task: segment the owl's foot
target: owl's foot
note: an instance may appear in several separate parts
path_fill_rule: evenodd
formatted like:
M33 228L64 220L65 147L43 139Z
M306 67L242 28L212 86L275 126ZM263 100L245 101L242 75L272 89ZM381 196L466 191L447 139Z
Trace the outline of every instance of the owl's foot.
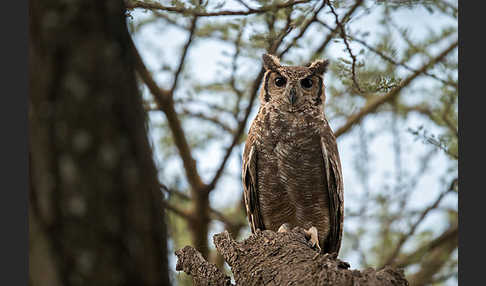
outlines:
M283 223L285 224L282 224L279 228L277 232L280 233L285 232L289 232L290 230L290 225L287 223Z
M317 247L320 253L321 251L321 249L319 244L317 228L313 226L306 230L305 229L306 238L309 239L312 245L312 247Z

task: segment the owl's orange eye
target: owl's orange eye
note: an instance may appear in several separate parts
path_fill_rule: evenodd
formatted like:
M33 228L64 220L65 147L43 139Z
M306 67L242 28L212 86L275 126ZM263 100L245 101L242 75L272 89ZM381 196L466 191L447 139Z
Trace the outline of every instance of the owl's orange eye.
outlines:
M313 83L312 79L308 78L304 78L306 79L302 79L300 82L302 87L307 88L311 88Z
M275 80L275 85L279 87L281 87L285 85L286 83L286 79L282 77L277 77Z

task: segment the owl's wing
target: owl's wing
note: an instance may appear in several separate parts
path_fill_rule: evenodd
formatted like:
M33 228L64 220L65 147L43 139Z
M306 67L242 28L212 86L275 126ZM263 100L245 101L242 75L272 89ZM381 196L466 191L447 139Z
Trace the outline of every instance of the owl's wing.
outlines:
M338 253L341 245L343 229L343 217L344 213L343 194L343 183L340 159L335 139L333 135L328 133L327 136L321 136L321 148L325 167L327 186L327 191L329 196L330 226L330 230L328 238L328 247L327 252L331 253L334 252Z
M251 229L252 233L255 233L256 229L265 230L260 210L258 191L257 164L258 155L255 146L252 144L251 135L248 139L243 156L242 178L243 184L245 205L246 207L247 216Z

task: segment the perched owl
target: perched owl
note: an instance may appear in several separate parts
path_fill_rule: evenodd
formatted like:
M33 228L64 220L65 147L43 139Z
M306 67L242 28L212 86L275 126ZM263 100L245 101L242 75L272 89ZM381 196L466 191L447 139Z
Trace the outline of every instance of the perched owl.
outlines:
M323 75L327 69L328 61L318 60L306 66L281 66L278 57L264 53L263 60L265 71L260 93L260 109L250 128L243 155L242 177L247 215L253 233L257 229L278 231L298 226L308 229L315 244L325 253L339 252L343 229L343 184L341 166L335 137L324 114L325 95L323 81Z

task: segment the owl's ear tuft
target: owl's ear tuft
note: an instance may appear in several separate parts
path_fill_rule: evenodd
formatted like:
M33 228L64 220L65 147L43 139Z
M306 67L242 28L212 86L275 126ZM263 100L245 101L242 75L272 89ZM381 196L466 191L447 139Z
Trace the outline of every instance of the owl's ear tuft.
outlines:
M321 75L325 73L329 64L329 60L325 60L319 59L321 60L317 60L308 65L309 69L311 69L312 73Z
M262 56L264 68L267 70L271 70L275 71L276 70L281 66L278 57L275 56L270 54L263 54L263 56Z

